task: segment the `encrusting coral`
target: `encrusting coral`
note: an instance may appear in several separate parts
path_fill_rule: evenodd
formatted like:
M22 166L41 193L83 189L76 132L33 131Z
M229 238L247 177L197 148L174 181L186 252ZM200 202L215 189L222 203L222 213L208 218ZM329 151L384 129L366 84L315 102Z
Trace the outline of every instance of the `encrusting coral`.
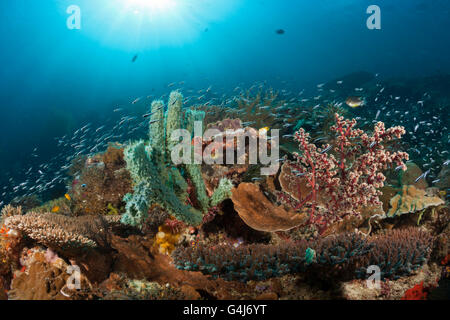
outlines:
M79 177L75 178L72 184L70 193L72 197L70 207L75 215L94 214L108 214L111 206L117 209L123 209L124 205L123 199L124 195L132 191L130 173L125 169L126 164L124 158L124 150L123 146L110 144L106 151L87 159L81 169ZM40 211L45 213L45 210Z

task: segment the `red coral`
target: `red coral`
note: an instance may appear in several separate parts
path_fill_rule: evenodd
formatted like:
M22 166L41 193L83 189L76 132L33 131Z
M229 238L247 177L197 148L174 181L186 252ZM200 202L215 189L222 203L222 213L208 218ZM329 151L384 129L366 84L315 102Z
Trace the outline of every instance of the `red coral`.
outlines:
M450 254L446 254L448 255L443 259L441 261L441 265L446 265L450 263Z
M300 153L293 153L297 161L289 162L295 175L300 179L305 179L312 192L295 202L295 209L309 208L310 214L310 219L309 223L314 224L322 228L345 217L360 214L356 211L363 206L374 205L380 205L379 197L381 193L377 189L383 187L385 178L381 171L393 166L395 164L405 171L406 167L402 160L410 158L406 152L391 152L385 149L383 143L402 136L405 132L404 128L399 126L386 129L383 123L379 122L375 125L373 134L369 136L360 129L355 129L356 120L347 120L335 113L336 124L330 129L338 135L333 145L326 145L322 149L309 142L309 134L302 128L295 134L295 138L299 145ZM318 210L319 196L320 200L322 210ZM280 197L281 201L286 200Z
M211 222L216 216L219 212L219 208L216 206L209 208L208 212L203 216L203 219L202 224L205 224Z
M166 219L165 223L164 221L164 226L165 226L169 229L172 234L176 234L180 233L182 229L186 227L186 225L181 221L174 218L169 218L171 219Z
M414 286L414 287L407 290L401 300L426 300L426 299L428 295L428 289L423 287L423 280L421 283Z

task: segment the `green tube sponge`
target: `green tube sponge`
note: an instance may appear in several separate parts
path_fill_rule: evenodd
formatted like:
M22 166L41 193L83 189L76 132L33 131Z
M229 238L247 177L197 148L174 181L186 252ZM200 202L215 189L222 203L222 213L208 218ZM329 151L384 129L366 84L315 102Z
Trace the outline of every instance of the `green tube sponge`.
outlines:
M200 121L203 123L205 116L206 115L204 111L200 111L190 109L186 111L185 116L186 129L191 133L191 137L193 137L194 129L194 124L196 121ZM201 132L202 135L204 133L202 132ZM202 130L203 131L203 127Z
M204 212L208 212L207 211L209 207L209 199L206 192L206 188L204 182L201 172L201 168L200 165L196 164L187 164L186 166L186 170L195 188L197 200L199 201L201 207Z
M148 172L152 171L151 166L151 159L150 161L152 151L151 147L145 145L145 143L142 139L127 146L124 151L124 158L127 164L127 168L131 175L133 182L137 184L144 180L148 177Z
M174 167L171 167L168 171L168 179L166 185L174 190L175 193L179 199L187 199L189 196L187 191L188 189L188 184L178 169Z
M180 92L176 91L172 91L170 95L166 119L166 144L168 156L169 160L172 149L178 142L171 140L171 136L173 131L181 128L181 111L183 103L183 96Z
M202 213L184 204L176 195L174 189L166 184L166 180L161 178L162 169L160 163L152 158L152 148L146 145L142 140L126 148L124 153L127 164L127 168L130 172L134 183L134 190L133 194L128 194L123 198L126 203L126 212L121 218L122 223L141 227L148 215L148 211L152 204L158 204L168 211L169 214L180 220L185 222L190 225L199 225L202 220Z
M142 182L134 186L134 190L133 194L126 194L123 200L126 204L125 208L126 212L122 215L121 219L121 223L132 226L136 227L140 227L145 220L148 216L148 212L151 205L149 199L149 195L148 191L150 190L145 182Z
M218 187L217 188L214 192L210 200L210 205L212 206L216 206L225 200L229 198L231 198L233 185L232 181L226 178L222 178L219 183Z
M151 112L152 114L150 118L149 130L150 146L155 150L159 150L160 154L164 156L165 152L165 139L164 116L164 103L159 100L153 102L151 108Z

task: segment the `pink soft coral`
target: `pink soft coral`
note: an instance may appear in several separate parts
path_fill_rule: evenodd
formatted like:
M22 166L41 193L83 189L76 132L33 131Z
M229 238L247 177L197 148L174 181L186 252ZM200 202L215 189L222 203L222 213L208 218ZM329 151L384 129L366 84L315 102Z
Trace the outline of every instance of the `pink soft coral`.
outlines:
M395 164L400 169L407 170L403 160L410 158L406 152L389 152L382 143L401 137L405 132L404 128L400 126L385 129L384 123L379 122L375 125L373 134L369 135L360 129L355 129L356 119L348 120L336 114L336 124L330 129L338 135L332 146L327 145L322 149L309 142L309 135L302 128L295 134L295 138L299 145L300 153L294 153L296 160L288 163L297 178L305 181L312 191L306 196L298 195L298 201L289 200L286 194L280 194L280 200L290 202L298 210L306 208L310 211L310 218L309 222L323 228L332 223L352 215L358 215L358 209L370 205L380 205L379 197L381 193L378 189L384 185L385 177L381 171L391 167Z

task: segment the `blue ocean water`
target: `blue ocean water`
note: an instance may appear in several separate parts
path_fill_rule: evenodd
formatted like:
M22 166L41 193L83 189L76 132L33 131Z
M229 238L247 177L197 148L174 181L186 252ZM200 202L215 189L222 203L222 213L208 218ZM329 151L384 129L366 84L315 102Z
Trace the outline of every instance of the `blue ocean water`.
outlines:
M0 201L8 202L15 196L34 193L30 189L40 177L39 170L47 176L37 184L51 183L71 153L58 147L59 139L90 123L94 130L109 122L120 121L123 116L112 111L118 108L124 109L131 115L146 108L148 102L130 103L141 97L159 97L178 87L187 96L197 94L198 90L210 88L219 97L223 94L231 95L236 87L247 88L260 81L278 90L301 91L353 72L366 71L385 79L395 77L410 78L448 74L450 70L449 2L445 0L378 0L374 1L356 0L92 0L16 0L0 2L0 62L0 165ZM366 23L370 15L366 12L369 5L378 5L381 15L381 29L369 30ZM80 9L80 29L68 29L67 22L71 15L66 11L73 4ZM65 186L58 179L49 192L61 193Z

